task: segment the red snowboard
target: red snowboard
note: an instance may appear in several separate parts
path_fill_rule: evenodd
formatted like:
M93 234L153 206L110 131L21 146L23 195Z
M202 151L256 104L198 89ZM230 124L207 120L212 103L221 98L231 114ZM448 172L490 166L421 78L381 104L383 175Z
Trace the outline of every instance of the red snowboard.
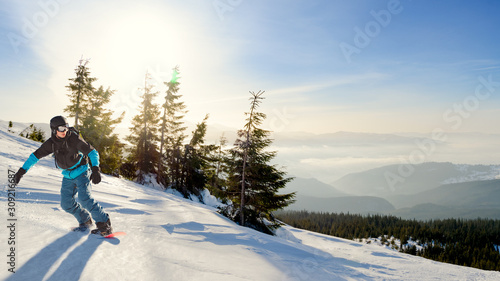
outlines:
M113 233L112 233L106 236L103 236L103 238L115 238L117 236L127 235L126 234L125 232L115 232Z

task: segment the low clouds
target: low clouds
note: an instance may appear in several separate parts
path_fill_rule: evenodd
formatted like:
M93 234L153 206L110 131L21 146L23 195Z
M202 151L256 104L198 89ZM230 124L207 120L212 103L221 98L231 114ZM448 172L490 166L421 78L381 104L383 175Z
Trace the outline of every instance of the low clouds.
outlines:
M454 133L448 134L447 142L436 142L433 150L423 151L419 144L431 141L426 135L417 133L393 134L373 134L340 132L335 134L314 135L309 133L308 138L304 136L300 139L282 134L275 134L274 149L279 152L275 162L286 167L287 172L292 175L302 177L314 177L326 183L330 183L349 173L357 172L392 164L411 163L411 157L419 152L425 157L417 160L425 162L450 162L458 164L500 164L500 151L497 147L500 142L500 135L496 134L464 133Z

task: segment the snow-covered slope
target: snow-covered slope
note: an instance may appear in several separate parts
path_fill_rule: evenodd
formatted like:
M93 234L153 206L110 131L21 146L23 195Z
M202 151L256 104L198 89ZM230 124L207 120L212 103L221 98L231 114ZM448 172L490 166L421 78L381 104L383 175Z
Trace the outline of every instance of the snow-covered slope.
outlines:
M25 175L15 193L15 216L10 218L8 212L7 175L9 167L16 170L39 144L27 140L7 132L5 124L0 124L0 218L3 225L0 229L0 280L7 280L253 280L472 280L500 280L500 273L440 263L413 256L403 254L372 244L365 244L288 227L280 229L277 236L273 237L246 228L240 227L215 212L214 208L181 198L172 193L159 191L110 176L103 176L103 181L93 187L93 195L110 214L115 231L124 231L128 234L115 239L100 239L96 236L70 232L69 228L77 224L72 216L62 211L59 205L60 172L54 168L52 157L48 157L40 162ZM8 272L10 256L14 251L15 273ZM16 245L8 245L8 237L13 237ZM5 227L15 222L15 230ZM17 221L7 221L13 218Z

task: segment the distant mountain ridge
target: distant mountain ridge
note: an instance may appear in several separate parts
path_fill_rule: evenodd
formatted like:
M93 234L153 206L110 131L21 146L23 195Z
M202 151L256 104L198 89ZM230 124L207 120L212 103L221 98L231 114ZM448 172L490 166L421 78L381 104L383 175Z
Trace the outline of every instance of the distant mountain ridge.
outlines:
M417 165L412 165L413 172L409 175L402 173L400 165L390 165L368 170L362 172L349 174L334 182L334 186L339 190L352 195L375 196L384 197L398 195L408 195L415 194L438 187L443 184L495 179L499 176L500 170L500 165L476 165L454 164L447 162L430 162ZM403 181L392 185L387 176L395 176Z
M385 198L398 208L411 207L422 204L429 203L449 207L456 207L480 209L494 208L500 210L500 179L495 180L491 180L467 182L448 184L443 185L436 188L411 195L397 195Z
M296 201L289 209L294 210L306 210L324 212L374 213L389 214L404 218L417 219L472 218L500 218L500 179L496 179L500 169L499 165L472 165L445 163L426 163L420 165L416 165L414 174L405 181L398 189L392 190L388 188L383 174L388 171L397 172L397 165L391 165L349 175L336 182L335 187L321 182L315 179L305 179L297 178L285 188L287 192L298 191Z
M325 197L333 197L348 196L348 194L340 191L334 187L328 184L322 182L314 178L304 178L296 177L291 181L286 186L280 193L284 194L286 193L297 192L297 193L305 196L318 197L324 198Z
M285 209L287 210L305 210L319 212L344 213L366 214L373 213L383 213L390 212L395 210L394 206L388 201L382 198L369 196L353 196L331 197L325 197L321 198L301 195L297 195L296 202Z

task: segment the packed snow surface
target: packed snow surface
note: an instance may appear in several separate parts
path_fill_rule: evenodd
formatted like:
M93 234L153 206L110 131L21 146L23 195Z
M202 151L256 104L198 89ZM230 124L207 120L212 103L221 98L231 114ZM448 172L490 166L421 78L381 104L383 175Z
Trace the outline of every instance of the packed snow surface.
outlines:
M409 280L500 280L500 272L488 271L442 263L404 254L373 244L360 243L285 226L280 229L277 236L270 236L237 225L217 213L215 208L179 197L173 192L158 190L121 179L104 175L101 183L93 186L93 195L109 213L115 231L125 231L127 235L112 239L103 239L94 235L71 232L70 228L77 225L76 220L59 207L59 192L62 176L53 163L53 158L49 157L42 160L25 175L16 189L14 217L8 211L8 197L7 177L9 169L16 171L40 144L7 132L6 124L0 124L0 171L1 177L0 218L5 226L0 228L1 244L0 280L232 280ZM11 252L15 253L14 264L9 264ZM14 237L15 245L8 245L8 237ZM7 227L11 223L16 223L13 231ZM13 266L15 273L10 273ZM13 218L17 221L7 221Z

